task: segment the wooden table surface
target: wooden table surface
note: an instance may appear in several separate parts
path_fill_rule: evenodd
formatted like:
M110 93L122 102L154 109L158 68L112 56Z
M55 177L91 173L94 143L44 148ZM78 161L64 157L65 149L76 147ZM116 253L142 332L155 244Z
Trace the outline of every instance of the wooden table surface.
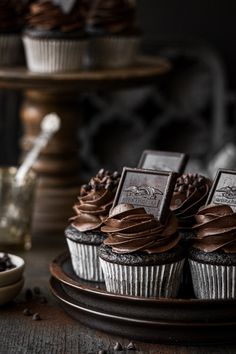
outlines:
M142 354L168 354L172 353L177 354L216 354L221 353L227 354L236 353L236 345L229 345L201 347L186 347L173 345L171 346L138 342L133 340L137 350L129 350L125 349L131 340L128 338L120 338L88 328L82 325L68 316L54 298L50 292L49 285L49 265L52 259L67 249L63 235L38 235L33 237L33 246L31 250L26 252L17 252L26 260L25 277L25 284L23 289L19 296L11 303L0 308L0 354L40 354L72 354L77 353L84 354L93 353ZM39 321L34 321L31 316L23 316L23 310L27 308L33 313L39 313L42 319ZM114 346L118 340L124 349L123 351L114 351ZM25 295L30 294L27 290L31 289L33 296L31 299ZM37 288L39 288L41 294L38 294ZM45 303L44 297L48 301Z

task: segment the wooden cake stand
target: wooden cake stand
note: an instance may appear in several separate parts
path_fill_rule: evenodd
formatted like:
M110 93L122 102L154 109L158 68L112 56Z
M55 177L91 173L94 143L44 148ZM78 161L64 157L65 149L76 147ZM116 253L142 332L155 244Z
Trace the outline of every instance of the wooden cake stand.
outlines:
M67 223L68 218L72 215L72 208L79 190L79 168L77 138L78 127L82 118L78 104L78 94L87 91L101 91L114 90L135 87L155 82L160 75L166 73L170 67L168 61L158 58L148 58L144 57L138 59L134 66L122 69L92 70L60 74L38 74L30 72L25 68L8 68L0 69L0 89L18 89L23 91L23 100L20 114L24 129L24 133L20 143L23 153L29 150L40 129L40 124L43 117L50 112L56 112L61 118L61 128L42 152L39 158L33 167L38 175L38 183L33 224L33 231L53 231L57 232L63 230Z

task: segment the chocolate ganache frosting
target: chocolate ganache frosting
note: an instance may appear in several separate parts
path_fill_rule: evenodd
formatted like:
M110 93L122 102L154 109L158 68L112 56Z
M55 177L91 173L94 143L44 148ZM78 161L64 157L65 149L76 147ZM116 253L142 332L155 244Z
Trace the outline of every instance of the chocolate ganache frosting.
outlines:
M195 217L197 224L192 227L196 232L195 242L193 246L198 249L202 251L207 252L222 251L226 253L236 253L236 213L234 213L230 206L226 205L209 205L199 210Z
M103 169L101 169L96 176L91 179L88 184L82 186L80 192L78 199L78 203L75 204L73 208L76 212L76 216L72 217L70 220L75 228L82 232L86 231L95 230L99 230L105 219L108 217L111 206L112 208L113 201L120 178L120 174L117 172L112 173Z
M98 32L115 34L120 33L133 34L137 29L135 25L136 13L136 9L134 1L128 0L87 0L88 5L88 11L86 23L87 25L87 29L90 30L96 29Z
M211 185L211 181L207 178L203 176L196 174L192 174L188 173L190 174L185 174L179 177L177 180L171 202L170 208L176 216L179 222L179 227L191 227L195 221L194 216L200 207L204 205L207 199Z
M61 7L55 4L49 0L38 0L30 5L29 13L27 17L27 24L28 28L40 30L58 30L62 32L68 32L80 30L83 28L84 22L80 7L79 2L76 2L72 9L69 13L64 13Z
M144 208L134 208L134 206L130 204L120 204L113 209L109 218L105 221L105 225L101 229L103 232L108 233L108 237L104 242L105 245L110 246L115 253L128 254L138 252L150 254L160 253L168 251L174 248L178 243L180 238L177 232L177 221L175 216L171 213L167 222L166 225L162 225L153 215L147 214Z

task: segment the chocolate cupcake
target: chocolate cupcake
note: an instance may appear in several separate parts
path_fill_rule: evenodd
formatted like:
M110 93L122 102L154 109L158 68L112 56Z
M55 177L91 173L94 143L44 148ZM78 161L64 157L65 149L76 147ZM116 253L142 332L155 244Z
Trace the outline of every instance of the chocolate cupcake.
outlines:
M129 204L120 204L115 207L107 220L101 230L109 235L99 250L99 256L105 279L105 283L107 291L118 294L148 297L176 297L178 293L185 256L184 255L184 250L180 244L180 237L177 231L177 221L174 215L170 214L166 224L167 225L163 225L150 214L147 214L144 208L135 208Z
M90 37L89 60L91 65L98 68L117 68L129 66L133 64L137 55L140 39L140 33L137 28L136 19L136 11L135 2L130 0L88 0L87 3L89 3L88 9L88 13L86 21L86 30Z
M192 227L195 222L194 215L198 212L199 208L203 206L206 202L209 192L211 185L211 181L207 178L203 176L196 174L191 174L190 173L181 175L177 180L171 202L170 208L176 216L178 220L179 226L179 231L181 235L184 239L191 239L194 235Z
M83 279L95 281L102 281L104 280L97 253L98 248L106 236L101 230L101 227L108 216L116 191L120 176L117 172L112 173L101 169L95 177L91 179L87 185L82 186L78 200L74 207L76 215L70 219L71 223L65 231L67 241L71 256L73 269L78 276Z
M83 66L83 62L87 46L87 42L83 28L84 22L81 6L79 1L59 3L54 0L36 0L29 6L29 13L27 17L27 28L24 33L23 39L26 55L28 69L33 72L45 73L60 72L66 72L79 70Z
M22 19L16 9L15 4L13 0L1 0L0 5L0 66L4 67L9 66L14 66L20 64L24 62L24 55L21 38Z
M199 210L195 217L197 224L193 227L196 232L196 237L195 242L189 253L189 258L194 290L196 297L202 299L229 299L236 298L236 215L229 205L209 205Z

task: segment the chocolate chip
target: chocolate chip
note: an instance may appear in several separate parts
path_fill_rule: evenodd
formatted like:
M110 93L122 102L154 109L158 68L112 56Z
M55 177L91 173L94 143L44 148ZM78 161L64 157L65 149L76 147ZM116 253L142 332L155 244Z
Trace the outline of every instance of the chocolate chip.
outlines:
M33 321L37 321L41 320L40 314L39 313L35 313L34 315L33 313L32 319Z
M133 342L130 342L127 346L127 350L136 350L136 347Z
M116 343L113 349L115 350L113 351L122 351L123 350L122 345L118 342L116 342Z
M25 308L22 313L23 313L24 316L31 316L32 315L32 311L30 309L26 308Z
M0 272L2 272L10 269L15 268L15 266L12 262L8 254L6 253L5 252L1 258L0 256Z

